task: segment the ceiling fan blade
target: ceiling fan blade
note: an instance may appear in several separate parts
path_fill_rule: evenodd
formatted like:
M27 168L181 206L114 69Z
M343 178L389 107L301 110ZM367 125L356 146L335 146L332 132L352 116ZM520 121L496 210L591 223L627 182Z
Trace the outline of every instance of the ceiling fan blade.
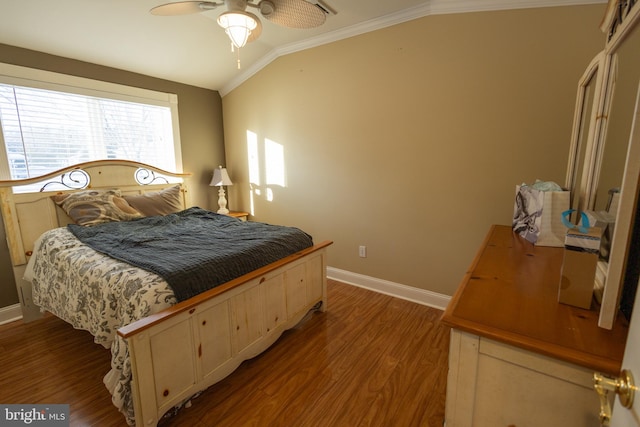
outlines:
M274 5L273 12L263 16L270 21L274 23L285 27L303 29L316 27L322 25L326 19L326 15L319 7L304 0L270 0Z
M204 1L182 1L180 2L168 3L155 7L150 10L150 14L161 16L170 16L192 14L214 9L224 3L219 3Z

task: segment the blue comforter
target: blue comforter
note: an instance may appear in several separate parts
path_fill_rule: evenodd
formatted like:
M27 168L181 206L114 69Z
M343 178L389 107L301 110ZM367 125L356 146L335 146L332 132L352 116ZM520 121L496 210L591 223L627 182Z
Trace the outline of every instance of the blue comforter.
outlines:
M71 224L67 227L80 241L102 253L157 274L165 279L173 290L178 300L182 301L200 293L313 245L311 236L297 228L271 225L257 222L244 222L231 217L194 207L171 215L150 217L124 222L112 222L88 227Z

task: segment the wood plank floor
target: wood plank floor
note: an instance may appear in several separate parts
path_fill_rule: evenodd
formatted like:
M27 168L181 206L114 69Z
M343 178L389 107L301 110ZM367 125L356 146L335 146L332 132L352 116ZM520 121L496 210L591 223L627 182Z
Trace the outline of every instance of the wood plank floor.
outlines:
M443 425L449 334L448 328L440 324L441 311L337 282L329 281L328 312L311 314L295 328L286 332L272 348L256 358L242 364L238 370L194 399L191 406L162 421L162 427L259 426L305 427L416 426L439 427ZM124 419L112 404L102 379L109 366L111 352L93 343L90 334L72 328L54 316L27 324L17 322L0 326L0 403L70 403L71 426L126 426Z

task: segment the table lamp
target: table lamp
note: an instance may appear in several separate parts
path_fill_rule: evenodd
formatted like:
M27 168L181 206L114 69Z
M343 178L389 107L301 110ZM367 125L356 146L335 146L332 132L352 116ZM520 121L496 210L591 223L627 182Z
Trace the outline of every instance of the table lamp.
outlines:
M227 202L225 194L224 186L234 185L233 184L228 175L226 168L220 166L214 170L213 177L211 181L210 186L219 186L218 195L218 202L219 208L217 213L222 214L228 214L229 210L226 208Z

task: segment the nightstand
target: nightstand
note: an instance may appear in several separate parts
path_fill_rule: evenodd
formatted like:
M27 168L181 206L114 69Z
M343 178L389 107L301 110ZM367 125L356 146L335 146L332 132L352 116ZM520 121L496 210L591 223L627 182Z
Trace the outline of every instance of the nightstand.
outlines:
M242 221L247 221L249 213L248 212L234 211L230 211L227 215L240 219Z

